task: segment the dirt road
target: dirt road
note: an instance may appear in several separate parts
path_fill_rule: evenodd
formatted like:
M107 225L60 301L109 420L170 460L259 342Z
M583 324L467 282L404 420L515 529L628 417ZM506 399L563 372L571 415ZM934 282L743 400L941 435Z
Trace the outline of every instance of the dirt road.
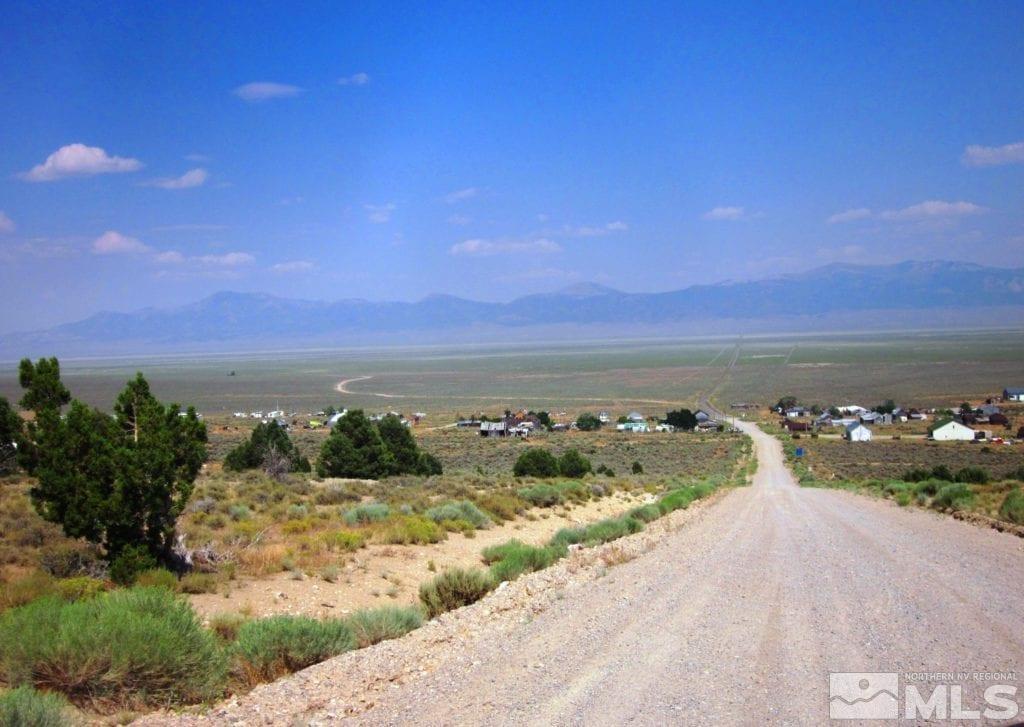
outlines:
M679 530L646 555L615 568L502 639L486 640L425 678L396 689L358 719L364 723L471 724L818 724L828 720L828 672L1024 671L1024 540L926 513L842 492L797 488L784 464L779 443L750 425L742 424L755 439L760 466L753 486L732 492L690 527ZM963 708L979 707L986 681L963 684ZM1024 682L1014 683L1024 706ZM927 699L933 687L919 690Z

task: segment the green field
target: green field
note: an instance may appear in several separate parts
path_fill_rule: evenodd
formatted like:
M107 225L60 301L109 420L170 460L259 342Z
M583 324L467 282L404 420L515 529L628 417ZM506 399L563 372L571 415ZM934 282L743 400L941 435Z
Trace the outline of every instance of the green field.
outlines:
M1000 331L729 338L676 341L625 341L559 346L480 346L282 353L63 362L64 379L78 398L107 407L126 379L139 369L144 372L160 398L194 405L208 416L252 409L311 412L329 404L378 410L425 411L435 416L523 407L573 413L587 408L632 409L655 415L674 405L691 406L706 394L721 405L740 400L766 404L792 393L808 403L852 401L868 405L890 398L915 406L934 406L999 394L1004 386L1024 386L1024 332L1017 330ZM15 367L10 363L0 374L0 395L19 398ZM348 379L348 393L339 393L335 386Z

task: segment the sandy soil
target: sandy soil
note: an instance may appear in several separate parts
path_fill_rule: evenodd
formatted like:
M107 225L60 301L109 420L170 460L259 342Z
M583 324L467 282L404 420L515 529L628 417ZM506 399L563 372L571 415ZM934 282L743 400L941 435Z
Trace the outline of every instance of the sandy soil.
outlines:
M599 519L620 514L643 501L643 497L615 493L607 497L576 506L571 509L531 510L536 520L520 518L512 522L477 531L473 539L454 532L442 543L419 546L370 545L354 554L339 556L337 581L331 584L315 573L309 573L301 580L294 579L291 573L285 572L264 578L238 578L225 592L193 595L190 599L197 612L205 618L219 613L243 611L258 617L282 614L306 615L322 617L343 615L359 608L391 604L417 603L419 585L434 575L429 566L432 561L438 573L450 567L480 565L480 552L488 546L516 538L531 545L545 542L560 528L590 523Z

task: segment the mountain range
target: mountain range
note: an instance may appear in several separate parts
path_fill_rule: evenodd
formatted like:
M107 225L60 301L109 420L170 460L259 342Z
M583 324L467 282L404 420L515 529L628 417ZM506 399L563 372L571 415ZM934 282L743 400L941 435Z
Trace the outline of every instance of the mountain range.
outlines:
M6 335L0 339L0 356L15 358L22 355L172 352L335 345L477 341L573 336L738 333L892 327L903 325L937 327L987 325L1019 325L1024 323L1024 268L1008 269L959 262L933 261L877 266L834 264L808 271L756 281L716 283L657 293L629 293L594 284L580 284L551 293L512 297L506 302L479 302L448 295L432 295L415 302L375 302L362 299L320 301L286 298L260 293L219 292L195 303L168 309L147 308L129 313L103 312L46 330Z

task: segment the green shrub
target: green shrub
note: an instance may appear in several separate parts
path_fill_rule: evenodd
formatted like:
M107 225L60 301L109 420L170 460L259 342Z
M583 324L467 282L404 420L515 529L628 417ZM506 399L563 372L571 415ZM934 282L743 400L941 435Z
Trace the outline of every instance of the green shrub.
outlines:
M592 471L591 462L576 449L567 449L558 460L558 466L559 472L562 476L575 478L582 477Z
M252 514L251 510L246 504L234 504L229 507L229 516L235 521L241 521L248 520Z
M634 461L631 466L631 470L632 474L643 474L644 470L642 464L638 461Z
M522 574L546 568L564 556L566 551L564 546L554 546L538 547L527 545L514 539L503 544L489 547L483 551L484 562L490 564L490 572L494 582L512 581Z
M353 552L365 546L365 536L359 532L348 530L339 530L331 532L322 533L319 537L328 549L346 552Z
M495 584L490 574L478 569L455 569L446 571L420 586L419 597L430 619L446 612L476 602L492 590Z
M629 516L647 523L654 521L662 516L661 510L658 505L653 503L635 508L628 513Z
M605 543L643 530L644 522L627 515L622 517L605 519L584 527L576 528L565 528L558 531L551 541L551 545L557 547L564 547L574 544L581 544L589 546Z
M695 489L691 487L684 487L672 490L663 495L658 502L658 506L662 514L666 514L676 510L685 508L697 498Z
M518 490L518 495L532 505L538 507L552 507L558 504L562 501L562 496L560 491L552 485L544 484L539 484Z
M307 506L303 504L293 504L288 507L286 514L288 519L295 520L305 518L309 515L309 510Z
M476 496L477 504L495 519L507 521L513 520L518 515L522 514L526 508L526 504L523 499L515 495L491 492Z
M124 548L116 558L110 564L110 578L116 583L123 586L131 585L139 573L157 568L158 564L154 556L143 545L131 545Z
M492 520L472 502L467 500L455 502L448 502L428 509L423 515L436 522L462 520L470 523L474 528L483 529L492 526Z
M191 572L182 576L178 583L178 588L180 592L187 594L191 594L212 593L216 591L219 581L218 577L212 573Z
M419 455L416 468L416 474L423 476L437 476L443 474L443 468L440 461L432 454L422 451Z
M589 489L584 483L577 481L567 481L557 483L555 487L559 494L561 501L568 501L580 503L585 502L589 499L591 494Z
M136 578L135 584L140 587L162 587L173 591L177 589L178 585L178 579L175 574L165 569L157 568L141 572Z
M983 484L989 483L990 475L984 468L978 467L964 467L957 472L956 477L956 482L962 483Z
M341 620L328 620L322 621L302 616L275 616L248 622L239 627L233 650L235 674L245 683L254 684L273 680L285 674L293 672L355 648L356 644L355 637L349 625Z
M518 457L513 469L515 477L525 477L530 476L540 478L547 478L559 476L559 463L551 453L538 447L530 447Z
M1000 517L1006 521L1020 525L1024 525L1024 491L1018 488L1012 490L1007 494L1000 507L999 512Z
M914 488L914 492L919 495L934 496L938 491L938 489L946 484L945 482L934 479L929 479L917 483Z
M374 502L372 503L364 503L356 506L345 512L343 519L347 525L368 524L385 520L390 515L390 509L387 504Z
M58 694L39 692L26 685L0 695L0 724L4 727L66 727L73 724L69 714L69 706L66 700Z
M445 529L433 521L419 515L403 515L396 517L379 531L379 538L381 542L389 544L400 544L404 545L437 543L447 538Z
M87 600L105 592L105 584L102 580L85 576L79 576L72 578L62 579L56 582L55 587L56 594L65 601L76 601Z
M88 600L66 603L54 598L44 598L0 616L0 669L6 682L12 686L23 685L60 692L76 703L107 702L130 708L150 707L201 702L218 696L224 687L225 661L213 634L203 628L188 602L163 588L135 588L108 592Z
M967 508L973 503L975 495L965 483L950 483L940 488L932 501L932 507L940 509L951 509L958 510Z
M423 615L420 609L415 607L406 607L387 606L378 608L358 610L347 618L347 622L354 635L358 648L363 648L383 641L401 637L405 634L420 627L423 623Z

